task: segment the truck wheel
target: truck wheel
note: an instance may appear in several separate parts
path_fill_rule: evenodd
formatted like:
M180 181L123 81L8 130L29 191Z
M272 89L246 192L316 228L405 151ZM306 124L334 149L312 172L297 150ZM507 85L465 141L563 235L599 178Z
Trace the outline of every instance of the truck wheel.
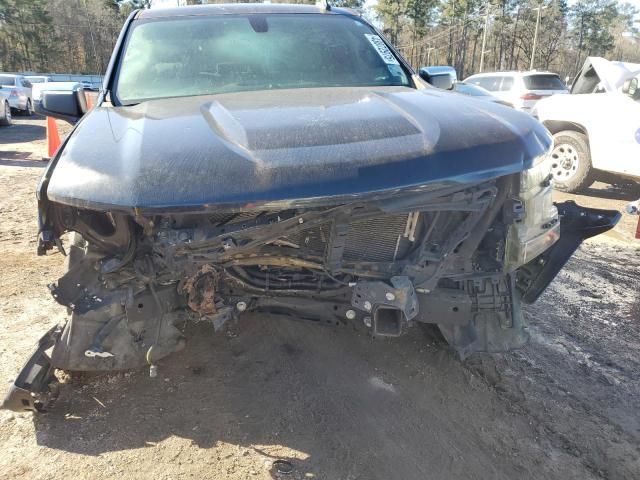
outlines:
M32 104L30 99L27 101L26 110L24 111L24 115L29 117L33 115L33 109Z
M593 168L591 163L590 152L587 138L584 134L573 131L562 131L554 134L554 147L551 153L552 163L552 171L554 182L554 187L558 190L572 193L589 187L594 181Z
M8 102L5 102L3 106L3 114L1 118L0 116L0 126L8 126L12 124L11 108Z

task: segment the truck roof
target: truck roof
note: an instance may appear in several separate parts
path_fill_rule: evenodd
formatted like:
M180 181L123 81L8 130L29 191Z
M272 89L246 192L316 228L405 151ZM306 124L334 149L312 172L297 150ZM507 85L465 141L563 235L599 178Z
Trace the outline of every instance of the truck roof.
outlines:
M140 10L137 17L142 19L174 17L189 16L205 16L239 14L327 14L352 15L358 14L353 10L344 8L332 8L328 10L321 5L291 4L276 4L249 3L245 4L222 4L200 5L167 8L149 9Z

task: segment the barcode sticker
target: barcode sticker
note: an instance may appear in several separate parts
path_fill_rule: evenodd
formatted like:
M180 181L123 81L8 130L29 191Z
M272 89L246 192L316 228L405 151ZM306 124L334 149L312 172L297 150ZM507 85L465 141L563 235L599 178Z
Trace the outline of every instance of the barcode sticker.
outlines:
M378 35L370 34L364 34L386 64L390 64L400 65L397 59L382 40Z

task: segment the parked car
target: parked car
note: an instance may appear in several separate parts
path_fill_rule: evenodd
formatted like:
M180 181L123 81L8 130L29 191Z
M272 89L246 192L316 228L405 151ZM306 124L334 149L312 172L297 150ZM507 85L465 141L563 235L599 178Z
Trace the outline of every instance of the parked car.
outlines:
M24 77L32 83L32 84L52 82L53 81L51 77L43 75L28 75Z
M0 89L0 126L8 126L12 124L12 117L10 105L9 100L9 93L5 90Z
M32 86L32 98L34 103L40 100L41 96L41 91L46 88L46 84L54 82L49 76L37 75L24 77L31 82Z
M487 90L500 99L513 105L516 109L529 112L540 99L557 94L567 94L568 90L558 75L550 72L528 71L530 72L505 72L483 73L470 76L464 82L479 86Z
M0 73L0 88L9 92L9 103L11 108L21 112L28 116L33 115L32 83L22 75Z
M497 97L493 95L488 91L481 87L471 84L464 82L455 82L453 86L453 91L459 93L466 95L472 96L479 100L495 103L501 104L506 106L513 107L512 104Z
M536 106L533 113L549 130L554 136L555 145L551 155L553 160L552 167L556 188L563 191L574 192L588 187L596 180L601 172L608 172L640 180L640 87L640 64L610 61L597 57L588 57L572 87L571 95L553 97L540 102Z
M551 136L531 115L434 88L422 80L371 25L350 10L307 5L236 4L135 11L127 20L106 73L105 90L89 112L81 89L42 92L41 112L77 123L46 169L38 188L39 255L55 248L67 252L67 272L50 288L54 299L70 311L69 321L46 334L14 383L4 405L15 410L45 409L56 369L71 371L110 371L148 366L153 377L159 360L185 346L184 324L188 320L209 321L215 330L250 311L264 314L264 322L283 315L332 325L352 322L378 336L399 336L417 322L435 323L461 357L477 351L502 351L524 345L528 334L519 304L536 300L584 238L612 228L620 213L583 208L571 202L553 205L549 180Z
M88 81L83 81L82 84L84 89L89 91L93 91L95 92L99 91L99 85L96 84Z

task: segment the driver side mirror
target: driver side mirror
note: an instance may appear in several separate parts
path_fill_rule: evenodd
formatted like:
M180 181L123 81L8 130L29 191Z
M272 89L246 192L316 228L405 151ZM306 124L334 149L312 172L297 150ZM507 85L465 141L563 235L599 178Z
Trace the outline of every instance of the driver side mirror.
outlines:
M40 101L36 103L35 110L39 113L43 115L64 120L72 124L78 121L87 111L87 105L83 87L75 87L70 90L50 90L42 92Z
M456 71L451 67L423 67L418 72L420 77L428 83L437 88L447 90L452 90L456 79Z
M630 97L635 100L640 99L640 91L638 78L634 77L625 81L622 88L622 92Z

